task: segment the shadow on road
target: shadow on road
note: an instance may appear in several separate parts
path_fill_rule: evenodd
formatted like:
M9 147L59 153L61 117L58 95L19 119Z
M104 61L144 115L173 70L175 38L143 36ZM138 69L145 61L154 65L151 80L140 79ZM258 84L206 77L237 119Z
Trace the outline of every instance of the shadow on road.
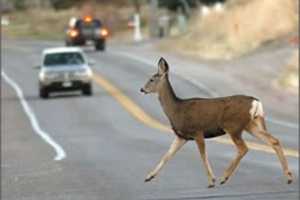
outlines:
M298 191L294 190L288 190L286 191L267 192L255 193L250 193L232 194L220 194L214 195L198 196L182 197L166 198L162 198L146 199L149 200L186 200L190 200L209 199L214 199L233 198L238 198L238 199L242 197L262 197L270 195L285 194L298 193Z
M93 92L95 93L91 96L85 96L83 95L79 92L73 92L71 93L55 93L50 95L49 98L45 99L41 99L38 95L27 95L24 97L28 102L50 100L66 99L83 98L93 98L97 97L110 96L105 92ZM14 96L9 96L11 97L1 97L1 101L5 102L6 101L20 101L18 97Z

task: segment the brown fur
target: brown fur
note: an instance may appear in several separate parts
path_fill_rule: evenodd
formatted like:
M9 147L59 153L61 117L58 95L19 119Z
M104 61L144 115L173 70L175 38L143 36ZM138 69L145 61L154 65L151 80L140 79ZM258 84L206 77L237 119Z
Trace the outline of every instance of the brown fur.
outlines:
M250 121L251 117L249 111L252 105L252 101L257 99L252 97L241 95L209 99L203 98L181 99L176 96L172 88L167 75L166 75L163 81L162 87L159 91L159 99L163 109L169 119L173 129L178 136L188 139L195 139L197 133L201 131L207 134L205 138L209 138L208 135L214 135L213 132L216 132L215 137L218 136L223 135L225 131L232 134L239 134Z

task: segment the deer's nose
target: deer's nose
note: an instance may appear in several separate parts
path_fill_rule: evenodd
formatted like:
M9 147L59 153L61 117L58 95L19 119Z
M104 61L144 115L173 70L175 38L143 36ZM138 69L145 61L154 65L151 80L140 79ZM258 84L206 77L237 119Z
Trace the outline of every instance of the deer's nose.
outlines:
M145 90L142 88L141 87L140 92L145 93Z

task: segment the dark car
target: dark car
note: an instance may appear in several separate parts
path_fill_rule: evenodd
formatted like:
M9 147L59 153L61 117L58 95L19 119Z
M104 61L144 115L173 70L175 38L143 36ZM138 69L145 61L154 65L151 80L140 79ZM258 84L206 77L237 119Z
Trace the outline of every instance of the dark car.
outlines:
M105 28L100 20L92 17L90 16L85 16L85 17L81 19L82 18L76 19L74 18L70 20L70 23L66 31L66 46L82 46L87 44L87 42L92 41L94 45L96 50L99 50L104 51L106 46L106 39L108 35L108 30Z

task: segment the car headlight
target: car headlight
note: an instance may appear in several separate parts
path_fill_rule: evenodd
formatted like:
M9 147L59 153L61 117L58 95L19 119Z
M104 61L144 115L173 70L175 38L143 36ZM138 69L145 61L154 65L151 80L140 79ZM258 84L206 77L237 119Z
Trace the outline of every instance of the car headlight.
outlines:
M44 81L45 79L45 71L44 73L43 71L39 73L39 77L40 81Z
M53 79L57 77L59 75L56 73L47 73L46 76L46 78L51 79Z
M91 78L93 74L91 69L83 69L85 70L77 71L76 70L75 75L78 76L86 76L90 78Z
M45 81L47 79L53 79L57 77L59 75L56 73L50 72L46 72L42 71L41 73L40 71L39 77L41 81Z
M87 69L87 73L88 77L92 78L93 74L92 70L91 69Z

